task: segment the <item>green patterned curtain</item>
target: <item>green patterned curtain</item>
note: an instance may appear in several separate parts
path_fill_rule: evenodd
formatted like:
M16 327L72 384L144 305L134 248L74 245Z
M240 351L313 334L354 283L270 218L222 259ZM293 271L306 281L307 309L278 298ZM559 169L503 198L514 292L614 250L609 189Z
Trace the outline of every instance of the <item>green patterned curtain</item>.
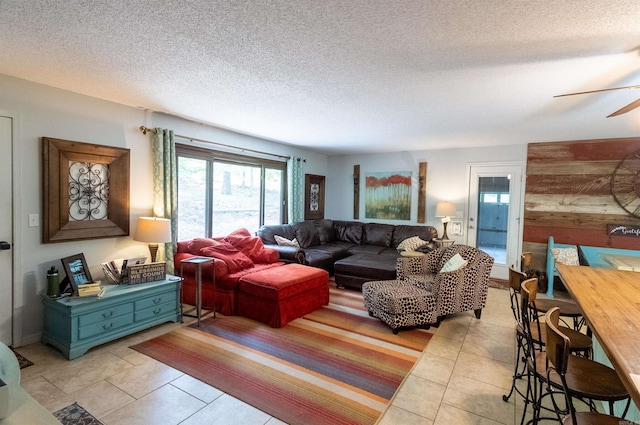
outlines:
M174 131L160 128L156 128L152 141L153 171L153 183L154 197L153 214L157 217L169 218L171 220L172 238L172 242L164 244L164 255L167 265L167 273L174 274L174 268L173 259L176 248L177 234L177 158L175 152ZM162 254L162 244L160 250Z
M288 194L289 192L288 212L289 222L299 222L304 220L304 195L305 185L303 165L303 159L298 157L290 157L288 164L289 188Z

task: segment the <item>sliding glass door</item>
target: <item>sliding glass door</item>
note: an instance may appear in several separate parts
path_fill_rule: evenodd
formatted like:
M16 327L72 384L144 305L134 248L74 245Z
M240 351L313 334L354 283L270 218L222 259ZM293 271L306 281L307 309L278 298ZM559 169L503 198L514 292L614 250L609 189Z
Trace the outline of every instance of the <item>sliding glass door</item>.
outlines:
M247 228L253 235L262 224L279 224L285 222L286 176L286 163L277 161L257 160L255 158L224 155L217 155L213 152L178 148L178 240L186 240L198 237L208 237L223 236L240 228Z

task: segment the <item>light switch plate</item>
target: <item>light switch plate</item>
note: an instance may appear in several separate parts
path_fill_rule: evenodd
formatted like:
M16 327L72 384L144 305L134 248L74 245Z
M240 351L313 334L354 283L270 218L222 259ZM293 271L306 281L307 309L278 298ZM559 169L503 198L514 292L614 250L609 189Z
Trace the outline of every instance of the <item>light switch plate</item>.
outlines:
M29 214L29 227L39 227L39 214Z

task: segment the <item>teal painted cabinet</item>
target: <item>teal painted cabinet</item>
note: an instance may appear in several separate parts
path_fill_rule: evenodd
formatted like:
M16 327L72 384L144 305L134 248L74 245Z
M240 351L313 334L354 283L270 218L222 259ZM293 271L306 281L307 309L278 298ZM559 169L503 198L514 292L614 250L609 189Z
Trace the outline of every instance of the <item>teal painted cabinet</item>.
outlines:
M83 298L69 297L58 299L43 297L45 308L45 320L42 342L60 349L69 360L83 355L90 348L168 321L177 322L181 320L180 297L181 278L167 274L166 280L133 285L104 285L105 293L102 298L94 297Z

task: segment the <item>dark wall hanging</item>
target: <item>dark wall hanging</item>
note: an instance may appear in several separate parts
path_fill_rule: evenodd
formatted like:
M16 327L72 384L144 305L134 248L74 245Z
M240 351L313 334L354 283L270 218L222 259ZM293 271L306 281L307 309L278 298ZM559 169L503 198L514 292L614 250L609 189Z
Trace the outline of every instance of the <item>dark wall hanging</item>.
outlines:
M353 187L354 197L353 218L355 219L359 219L360 182L360 165L356 164L353 171Z
M427 162L419 162L418 185L418 214L417 223L426 223L426 197L427 193L426 189L427 183Z
M129 236L129 201L130 149L121 148L43 137L42 142L43 166L43 218L42 235L43 243L63 242L67 241L125 236Z
M305 174L305 207L304 220L315 220L324 218L325 186L325 176Z

